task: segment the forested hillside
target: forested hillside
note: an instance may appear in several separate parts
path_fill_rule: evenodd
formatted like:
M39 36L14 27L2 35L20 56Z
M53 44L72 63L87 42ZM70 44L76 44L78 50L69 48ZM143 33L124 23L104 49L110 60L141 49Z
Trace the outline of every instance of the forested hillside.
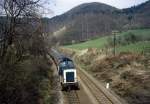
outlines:
M150 26L149 20L150 16L150 1L148 1L144 3L130 8L124 9L118 9L114 7L105 4L94 2L95 3L90 3L82 4L59 16L53 17L52 19L44 18L43 21L45 25L45 29L46 33L50 33L49 34L54 36L53 39L58 40L59 40L59 43L63 44L67 44L73 42L78 42L83 41L99 36L104 36L109 34L114 30L119 30L119 31L123 30L141 28L149 28Z

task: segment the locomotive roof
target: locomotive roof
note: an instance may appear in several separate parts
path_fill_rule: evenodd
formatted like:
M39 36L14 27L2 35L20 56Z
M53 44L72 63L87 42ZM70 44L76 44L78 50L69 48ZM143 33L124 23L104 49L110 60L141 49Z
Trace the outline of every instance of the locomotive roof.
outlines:
M54 54L53 55L58 62L69 61L73 61L68 57L67 57L56 50L55 49L51 49L52 53L50 54Z
M62 57L60 60L60 62L65 61L72 61L70 58L66 57Z

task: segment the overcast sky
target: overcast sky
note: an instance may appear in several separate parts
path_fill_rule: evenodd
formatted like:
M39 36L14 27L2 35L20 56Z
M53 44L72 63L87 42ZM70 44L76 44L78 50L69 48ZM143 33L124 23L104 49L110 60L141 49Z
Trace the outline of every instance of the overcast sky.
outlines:
M96 2L106 3L107 4L121 9L123 8L127 8L141 3L146 1L148 0L53 0L52 4L51 2L49 6L50 8L53 12L54 13L50 15L50 17L55 15L59 15L62 14L67 11L74 7L83 3ZM48 0L50 1L52 0Z

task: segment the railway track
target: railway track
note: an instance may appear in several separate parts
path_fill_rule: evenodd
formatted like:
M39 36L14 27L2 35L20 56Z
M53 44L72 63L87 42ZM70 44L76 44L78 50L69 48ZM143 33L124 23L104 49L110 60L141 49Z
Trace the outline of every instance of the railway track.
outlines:
M80 69L79 73L77 74L81 77L80 78L82 81L90 91L91 93L94 97L97 103L98 104L123 104L121 102L116 100L117 99L114 100L111 96L107 96L109 95L105 94L104 90L103 92L102 90L97 84L93 82L94 81L90 79L89 76L85 75L87 74L85 73Z
M66 104L80 104L80 102L78 94L76 90L71 90L66 92L65 90L63 93L66 100L67 101L63 103Z
M92 96L88 98L93 98L92 101L94 98L94 103L91 104L122 104L116 97L109 93L108 92L107 90L99 86L101 85L98 84L98 80L96 83L96 79L95 81L87 72L83 70L79 67L78 66L79 71L78 69L78 75L79 75L81 80L86 87L83 87L90 91L90 93L86 95L88 95ZM64 97L64 102L65 100L64 104L82 104L80 103L85 104L82 101L80 102L81 99L85 97L82 96L81 95L79 100L78 91L76 90L71 90L70 86L67 92L64 91L63 93Z

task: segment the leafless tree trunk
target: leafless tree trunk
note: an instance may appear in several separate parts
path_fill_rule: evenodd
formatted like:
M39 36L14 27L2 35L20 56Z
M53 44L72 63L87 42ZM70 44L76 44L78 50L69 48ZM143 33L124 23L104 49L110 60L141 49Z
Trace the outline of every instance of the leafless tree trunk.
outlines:
M23 49L21 41L23 41L18 39L21 37L22 33L18 31L20 31L24 32L24 34L29 34L32 38L32 34L38 31L36 30L37 29L39 29L39 26L37 26L37 25L37 21L39 25L40 24L40 19L37 14L37 7L39 6L38 2L41 0L0 0L0 7L1 15L0 13L1 19L3 15L3 20L0 20L0 25L1 29L0 36L0 46L1 44L0 51L0 61L3 62L8 52L8 50L14 49L14 48L16 49L14 53L15 53L17 58L16 61L18 61L20 60L23 53ZM28 28L26 27L25 29L23 23L29 24L30 21L32 26L36 24L36 28L37 27L35 30L35 28L27 33ZM23 27L24 29L24 31L23 31ZM32 33L29 33L30 32Z

